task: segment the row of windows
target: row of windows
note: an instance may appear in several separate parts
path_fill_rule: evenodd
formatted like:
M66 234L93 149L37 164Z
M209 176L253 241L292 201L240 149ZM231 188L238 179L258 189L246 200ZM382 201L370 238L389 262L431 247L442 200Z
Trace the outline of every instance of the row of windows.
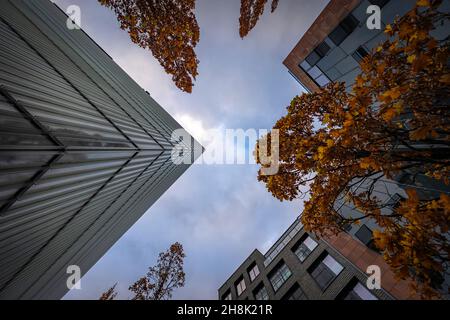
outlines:
M250 278L251 283L252 282L257 278L260 273L258 266L254 261L247 270L247 272ZM237 295L240 296L246 289L246 285L245 280L243 276L242 276L238 278L238 280L234 283L236 289ZM228 290L222 297L223 300L232 300L231 290Z
M374 295L360 282L354 277L343 290L339 294L336 298L336 300L378 300L378 298ZM308 297L296 281L294 284L288 291L280 300L308 300ZM267 290L262 283L254 291L255 300L269 300L269 296Z
M265 261L264 262L264 266L267 267L278 255L284 248L298 233L303 227L303 226L300 220L298 219L290 228L284 238L276 244L274 249L270 251L270 252L266 257Z
M332 256L325 250L307 270L318 286L324 292L328 287L338 276L343 271L344 267ZM268 279L276 293L287 281L291 277L292 272L283 260L280 260L276 266L268 273ZM305 261L319 244L306 233L292 248L292 252L296 255L301 262ZM357 282L352 281L338 297L344 299L354 299L358 297L365 300L370 300L377 299L366 288ZM283 299L300 300L308 299L298 284L296 285L290 289ZM253 294L256 300L269 300L269 295L267 290L262 281L253 292ZM247 270L252 283L257 278L260 272L256 262L253 262ZM246 289L245 279L242 275L235 283L237 295L240 296ZM221 299L227 300L231 300L232 298L230 289Z
M317 65L317 64L331 49L329 45L324 41L315 48L305 59L299 66L318 84L318 86L322 87L326 85L331 81L328 77ZM351 14L344 18L341 22L327 37L337 46L341 44L354 30L358 25L360 21Z
M378 300L378 298L374 295L360 282L355 278L353 278L344 289L340 292L336 298L336 300ZM280 300L308 300L307 296L298 283L296 282ZM261 284L254 293L256 300L269 300L269 296L265 287Z
M277 291L287 280L292 274L290 270L282 259L271 271L268 276L274 290ZM306 233L293 248L292 250L297 256L302 263L319 244ZM251 283L255 280L260 273L258 266L254 261L247 270ZM246 285L244 277L242 276L234 283L238 297L246 290ZM265 300L264 297L268 296L267 289L261 284L257 289L257 291L254 295L257 300ZM231 292L229 289L222 298L224 300L232 300ZM293 235L289 237L288 242L292 239ZM298 232L297 227L292 230ZM283 247L287 244L283 242Z
M269 274L268 276L272 286L275 292L279 290L282 286L289 278L292 274L290 269L288 267L284 262L282 259Z

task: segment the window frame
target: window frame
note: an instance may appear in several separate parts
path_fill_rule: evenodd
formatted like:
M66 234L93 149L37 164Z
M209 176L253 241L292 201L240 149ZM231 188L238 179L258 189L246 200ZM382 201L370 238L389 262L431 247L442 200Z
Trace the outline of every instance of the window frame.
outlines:
M287 292L281 299L282 300L299 300L297 301L304 300L309 300L309 299L305 292L299 284L298 282L295 282ZM295 296L293 295L300 291L300 295L299 298L294 299L290 299L294 297Z
M342 272L345 268L330 254L325 250L314 262L308 269L308 272L314 280L323 293L334 281ZM339 266L340 270L336 273L325 261L327 258L332 259L334 263L335 263ZM335 276L330 277L323 284L321 280L317 280L324 274L329 275L331 274ZM320 271L316 271L320 269Z
M253 292L253 293L255 300L260 301L265 301L270 300L270 297L267 289L263 282L261 282L255 289ZM258 295L264 291L265 293L264 298L266 297L267 299L259 299Z
M370 52L364 47L366 46L360 46L353 52L352 57L359 63L357 64L361 64L361 62L364 58L370 54ZM364 54L361 54L362 51L364 51Z
M384 6L390 2L390 0L368 0L370 4L379 6L380 9L384 7Z
M232 294L230 289L229 289L222 295L222 299L221 300L227 301L231 301L232 299Z
M245 291L247 288L245 281L245 279L242 275L235 283L236 292L238 297L242 295Z
M277 292L288 280L292 275L292 271L290 269L284 261L285 260L280 260L280 262L269 272L268 277L274 291Z
M255 262L253 262L249 267L247 270L248 276L249 274L250 282L252 282L259 276L260 272L258 264ZM254 271L256 268L257 272Z
M325 42L327 41L323 41L314 48L308 55L304 60L305 61L310 65L310 68L314 67L320 60L326 56L331 49L331 47Z
M360 280L355 277L354 276L344 288L338 295L335 300L361 300L368 301L379 300L379 298L374 294L366 287L363 284ZM359 285L359 289L362 289L366 295L366 297L368 296L371 298L367 299L366 299L362 296L354 289L358 287Z
M312 238L309 234L305 233L297 243L292 247L292 251L300 261L301 262L303 263L318 246L319 245L317 241ZM307 241L310 240L315 243L314 244L312 249L306 244L306 240ZM304 249L303 252L303 255L299 256L300 249ZM307 252L306 255L304 252Z
M353 33L358 26L360 22L352 13L350 13L344 18L328 36L329 39L337 46L338 46L347 39L350 34ZM346 34L343 36L338 33Z

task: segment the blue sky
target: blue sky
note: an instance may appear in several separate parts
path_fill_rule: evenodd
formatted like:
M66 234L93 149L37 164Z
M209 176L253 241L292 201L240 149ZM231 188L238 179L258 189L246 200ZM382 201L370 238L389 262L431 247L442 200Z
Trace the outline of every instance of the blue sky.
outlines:
M239 0L197 0L196 15L201 29L200 42L196 50L200 61L199 74L192 95L179 91L150 53L132 44L126 33L120 29L112 12L93 1L77 0L55 0L64 11L70 5L77 4L81 9L81 26L112 58L160 104L200 141L208 129L227 128L235 129L270 128L285 112L285 108L293 97L301 92L301 88L281 63L328 2L328 0L281 0L277 11L272 14L267 11L251 34L243 40L238 35ZM105 289L118 282L119 298L126 299L132 296L127 287L146 272L148 267L155 263L158 253L167 249L171 243L178 241L183 244L187 256L185 260L186 286L174 292L174 299L216 299L218 288L256 247L265 252L302 211L302 202L282 203L272 197L256 178L257 165L193 165L83 277L80 290L71 290L64 299L97 299Z

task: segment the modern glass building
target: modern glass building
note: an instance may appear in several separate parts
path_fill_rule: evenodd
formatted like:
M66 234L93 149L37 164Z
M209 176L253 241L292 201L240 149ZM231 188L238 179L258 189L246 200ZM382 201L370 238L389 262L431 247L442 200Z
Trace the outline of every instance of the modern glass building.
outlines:
M311 92L316 91L330 82L344 82L349 89L360 71L359 62L372 50L386 39L384 32L386 25L392 23L396 17L400 17L413 8L416 2L415 0L331 0L286 58L283 63L289 71L300 83L306 90ZM366 23L373 13L369 8L376 4L380 9L380 29L370 29ZM433 35L438 39L446 39L449 35L449 25L438 26ZM444 12L450 12L450 2L444 0L439 9Z
M190 165L178 163L187 157L194 161L204 149L192 138L174 142L171 132L182 127L139 86L82 30L68 28L68 18L60 9L49 1L5 1L0 5L0 299L44 299L61 298L67 291L67 267L76 264L84 275L97 261L147 210L175 181ZM177 144L177 153L172 152Z

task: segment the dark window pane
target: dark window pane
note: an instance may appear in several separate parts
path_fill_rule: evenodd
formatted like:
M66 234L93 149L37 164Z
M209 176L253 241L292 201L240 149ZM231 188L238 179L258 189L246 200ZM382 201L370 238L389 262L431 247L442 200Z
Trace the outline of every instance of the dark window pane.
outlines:
M317 266L311 274L321 289L324 290L333 280L335 276L333 272L326 267L325 265L321 264Z
M291 271L283 261L281 261L269 274L269 279L273 287L274 291L277 291L286 281L291 275Z
M314 66L321 58L319 55L316 51L312 51L306 58L305 60L307 61L310 66Z
M349 14L340 24L345 31L349 34L354 31L354 30L358 25L359 22L357 18L356 18L351 14Z
M308 271L315 280L319 287L324 291L329 285L344 268L331 256L326 252L320 256L308 270Z
M261 283L255 290L254 292L255 300L269 300L269 295L267 290L265 286Z
M308 300L307 296L305 294L301 288L298 283L295 283L283 297L282 300Z
M389 1L390 0L369 0L370 3L374 5L378 5L381 8L386 5Z
M330 33L329 37L336 45L340 45L347 37L350 33L352 33L357 26L359 22L351 13Z
M222 300L232 300L231 292L230 290L226 290L228 291L223 295L222 296Z
M337 45L341 44L345 39L347 36L347 34L343 28L340 25L337 27L330 33L329 38Z
M355 278L353 278L349 283L336 298L336 300L378 300L378 298L372 293L361 283Z
M365 225L362 225L359 229L355 234L355 235L360 241L366 245L369 244L373 237L372 231Z
M364 47L360 46L352 55L352 56L359 64L362 61L364 57L365 57L369 54L367 50Z
M322 58L323 57L327 54L330 49L330 48L326 42L321 42L323 43L319 44L315 50L318 55Z

